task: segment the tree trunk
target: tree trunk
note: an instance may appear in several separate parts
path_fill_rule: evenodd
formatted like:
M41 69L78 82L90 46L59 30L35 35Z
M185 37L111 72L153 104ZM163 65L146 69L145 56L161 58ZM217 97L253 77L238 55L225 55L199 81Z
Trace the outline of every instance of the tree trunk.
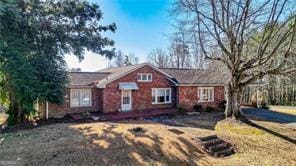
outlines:
M226 103L225 116L228 117L232 117L238 120L243 121L247 121L247 119L243 114L241 110L240 104L241 96L241 88L239 88L239 86L233 83L229 83L226 89Z
M23 118L22 117L22 112L20 108L20 106L15 97L13 93L10 92L9 95L9 101L10 99L9 108L9 114L11 121L11 123L14 123L21 122Z

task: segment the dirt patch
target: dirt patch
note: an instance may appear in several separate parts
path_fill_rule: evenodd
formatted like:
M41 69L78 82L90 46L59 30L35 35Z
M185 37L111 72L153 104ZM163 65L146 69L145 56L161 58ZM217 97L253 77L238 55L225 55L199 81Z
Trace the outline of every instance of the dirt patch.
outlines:
M146 130L144 128L140 127L137 127L129 129L130 132L135 135L142 135L146 133Z

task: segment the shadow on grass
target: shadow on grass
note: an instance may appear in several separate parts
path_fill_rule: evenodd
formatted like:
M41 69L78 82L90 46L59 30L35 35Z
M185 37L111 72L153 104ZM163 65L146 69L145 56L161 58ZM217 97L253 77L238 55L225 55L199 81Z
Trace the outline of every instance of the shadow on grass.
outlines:
M97 155L100 165L137 165L145 163L154 164L158 163L162 164L175 165L195 165L197 161L201 159L205 154L192 143L185 139L181 137L177 137L178 141L168 140L154 133L145 133L138 137L134 137L129 134L116 131L117 125L110 125L100 130L100 135L94 127L85 127L77 128L73 129L73 131L88 138L90 144L92 148L99 152ZM168 146L168 141L171 141L169 147L163 148L163 146ZM103 141L107 145L105 146L101 145ZM170 149L169 153L166 148Z
M247 123L249 125L262 130L268 133L285 140L293 144L296 144L296 140L272 130L256 123L250 120L262 121L271 122L284 123L282 124L288 123L292 123L296 122L296 116L294 115L289 114L285 113L277 112L270 110L268 110L256 108L247 107L249 108L243 108L243 111L249 120Z
M248 121L247 124L258 129L260 129L266 132L282 139L284 139L284 140L289 142L293 144L296 144L296 140L288 137L289 136L286 136L277 132L262 126L258 124L251 121Z
M168 126L179 127L187 127L204 129L209 130L215 130L215 127L219 121L225 119L223 112L220 112L215 111L211 112L203 112L199 115L187 116L165 117L155 117L146 119L146 120L163 124Z

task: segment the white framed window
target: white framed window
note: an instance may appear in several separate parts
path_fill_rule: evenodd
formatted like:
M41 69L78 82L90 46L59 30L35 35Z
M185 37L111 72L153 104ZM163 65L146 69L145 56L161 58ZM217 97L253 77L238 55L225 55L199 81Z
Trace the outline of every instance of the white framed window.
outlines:
M152 82L152 74L148 73L140 73L138 74L137 75L137 80L140 82Z
M199 87L198 90L198 101L201 102L213 102L214 100L214 88L212 87Z
M70 107L86 107L91 106L91 89L71 89L70 92Z
M162 104L171 103L171 88L153 88L152 91L152 104Z

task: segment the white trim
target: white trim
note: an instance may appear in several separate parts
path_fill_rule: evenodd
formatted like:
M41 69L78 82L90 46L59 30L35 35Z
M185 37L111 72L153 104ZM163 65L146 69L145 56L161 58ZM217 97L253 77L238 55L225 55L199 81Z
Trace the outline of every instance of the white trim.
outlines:
M152 101L153 106L154 105L159 104L168 104L172 103L172 88L152 88L151 91L151 97L154 97L152 96L154 89L155 91L155 95L154 93L155 97L155 102ZM157 99L158 95L157 94L157 90L164 90L165 92L164 98L165 102L158 102ZM166 97L167 95L166 93L168 89L169 91L169 101L166 101Z
M121 90L121 111L123 112L127 111L131 111L132 109L132 90ZM123 93L124 91L128 91L129 96L130 98L129 103L129 107L131 108L127 109L123 109L123 104L124 106L123 101Z
M140 82L152 82L153 81L153 77L152 73L137 73L137 81ZM146 80L143 80L143 75L146 75ZM149 74L151 76L151 80L148 79ZM138 78L139 74L141 79L139 80Z
M49 110L48 103L46 100L46 118L47 120L49 115L48 114Z
M91 107L92 105L92 89L90 88L71 88L70 91L70 108L76 108L87 107ZM80 91L81 91L84 90L89 90L90 94L89 92L90 97L89 95L89 101L90 99L89 105L81 105L80 102ZM73 104L71 102L73 93L72 91L74 90L78 90L79 92L79 102L78 106L73 106Z
M197 91L198 101L199 103L214 102L215 101L214 96L215 98L214 92L215 94L214 89L214 87L198 87ZM205 89L213 91L212 92L212 97L211 95L212 100L203 101L202 102L201 97L199 93L201 90L201 92ZM208 95L207 97L209 97L209 94ZM209 93L209 91L207 92Z
M165 75L170 78L175 78L165 72L161 70L149 63L146 63L146 65L148 65L154 69Z

